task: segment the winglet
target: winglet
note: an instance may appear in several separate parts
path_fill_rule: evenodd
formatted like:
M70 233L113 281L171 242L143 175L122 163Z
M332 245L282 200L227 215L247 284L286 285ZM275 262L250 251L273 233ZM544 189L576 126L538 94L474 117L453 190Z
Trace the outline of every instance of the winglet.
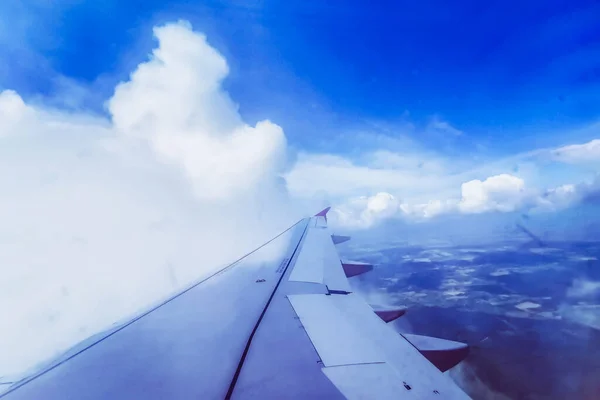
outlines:
M331 207L327 207L315 215L315 217L319 217L320 216L324 217L324 218L327 223L327 214Z
M328 207L324 209L315 215L315 217L320 216L326 217L327 214L331 207Z

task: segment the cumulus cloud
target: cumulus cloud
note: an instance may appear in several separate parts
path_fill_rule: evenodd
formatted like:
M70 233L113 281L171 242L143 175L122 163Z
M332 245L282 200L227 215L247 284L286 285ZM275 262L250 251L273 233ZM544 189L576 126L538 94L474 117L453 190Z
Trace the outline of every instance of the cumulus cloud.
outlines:
M370 197L362 197L333 208L337 216L336 222L347 227L360 228L368 228L381 221L392 217L417 219L432 218L441 214L456 212L468 214L494 211L507 212L516 210L535 198L534 192L525 189L525 183L521 178L505 174L490 177L484 180L472 180L461 184L461 199L453 198L441 200L432 200L422 203L402 202L390 193L383 192Z
M365 196L352 199L346 203L332 209L332 214L331 218L333 226L338 225L353 228L363 229L371 227L380 221L397 216L401 205L398 199L389 193L381 192L369 197Z
M333 222L347 228L360 229L369 228L387 219L394 218L416 221L433 218L440 215L453 213L468 214L478 214L490 212L506 213L520 211L544 212L561 210L586 201L595 201L600 193L600 178L587 182L576 184L568 184L545 190L528 187L523 179L509 174L500 174L481 180L471 180L461 184L461 198L455 197L418 202L406 201L386 192L381 192L373 196L357 197L334 206L333 211L336 216Z
M507 174L498 175L490 177L483 181L479 180L473 180L462 184L461 189L462 197L458 206L460 211L464 213L478 213L490 211L497 211L506 212L513 211L521 207L526 200L528 196L523 179Z
M331 221L332 225L353 229L368 229L386 220L395 218L415 221L432 218L442 214L457 210L458 201L450 199L444 201L438 200L434 200L424 203L419 203L413 204L404 202L392 194L385 192L381 192L371 196L363 196L351 199L337 205L332 208L332 216Z
M108 104L110 119L71 113L26 103L16 92L4 91L0 95L0 184L4 192L0 199L0 237L4 250L0 255L0 298L5 307L2 319L7 329L0 331L0 376L14 376L51 357L92 334L168 295L178 288L239 257L295 221L296 215L288 208L285 187L281 180L286 144L282 128L266 120L251 127L242 121L235 104L220 85L229 71L225 59L185 22L157 27L154 32L159 44L148 61L141 63L127 81L118 86Z
M139 66L129 81L119 85L109 103L115 129L122 134L147 142L162 161L179 164L196 188L196 195L203 198L216 199L229 198L254 189L273 177L272 171L279 171L283 165L286 143L282 129L269 121L259 122L254 128L241 122L237 107L221 88L221 83L228 73L228 67L224 58L207 43L205 36L193 33L184 23L155 28L154 32L161 46L153 51L151 60Z

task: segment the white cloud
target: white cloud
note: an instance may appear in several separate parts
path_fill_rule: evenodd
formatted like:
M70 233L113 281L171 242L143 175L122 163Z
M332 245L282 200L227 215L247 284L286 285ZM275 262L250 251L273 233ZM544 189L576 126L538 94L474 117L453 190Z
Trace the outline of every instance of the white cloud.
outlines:
M203 198L220 199L229 198L254 189L259 185L273 183L264 181L273 179L272 171L280 171L284 161L286 142L282 129L269 121L261 121L253 128L241 122L237 107L220 85L228 72L228 66L224 58L207 43L203 35L193 33L182 23L153 29L160 45L154 52L150 61L140 65L132 75L130 81L119 85L109 103L115 129L128 136L146 141L163 161L179 164L196 187L196 195Z
M21 124L26 123L28 117L32 114L32 110L28 107L25 104L19 95L13 91L8 90L1 93L0 98L0 137L14 134L16 129L18 129Z
M376 149L367 147L362 154L351 159L333 155L300 154L299 161L287 176L291 193L297 196L313 196L317 193L327 193L339 215L337 222L348 227L357 228L368 228L390 217L414 220L429 219L440 215L452 213L473 214L492 212L512 212L521 211L546 212L559 210L600 197L600 179L573 183L592 173L569 169L564 164L558 172L556 163L547 164L549 153L555 161L590 163L600 160L596 155L598 140L593 140L583 145L566 146L559 149L538 149L495 160L444 156L419 148L406 139L403 146L393 146ZM367 207L368 199L376 193L387 193L399 200L395 212L373 219ZM428 126L429 131L445 127L444 121L434 119Z
M519 211L547 212L567 208L600 193L600 177L591 182L564 185L544 191L528 187L523 179L507 174L502 174L489 177L484 180L472 180L461 184L461 198L452 197L441 200L437 199L424 202L415 202L400 200L390 193L382 192L370 197L364 196L341 202L334 206L333 210L336 216L332 223L352 229L362 229L369 228L387 219L398 218L414 221L433 218L443 214L455 213L470 214L476 214L490 212L501 212L505 213Z
M420 219L424 218L425 219L436 217L436 216L450 212L455 211L457 207L457 201L453 199L449 199L444 201L440 200L431 200L425 203L413 204L401 204L400 209L409 217Z
M339 226L354 229L365 229L370 228L385 220L396 218L401 218L415 220L432 218L441 214L456 210L457 206L457 201L451 200L443 201L435 200L425 203L411 204L404 202L391 194L386 192L381 192L371 196L363 196L355 198L337 205L332 208L332 216L331 221L333 226Z
M286 195L280 179L285 151L285 138L280 127L266 120L250 127L241 120L235 105L220 85L229 70L223 57L206 43L206 38L180 23L154 29L159 43L150 60L141 64L126 83L120 84L108 104L112 119L69 113L26 104L16 93L8 91L0 93L0 208L0 240L5 251L0 252L0 301L6 305L0 335L0 377L22 372L114 322L154 302L187 283L249 251L294 220L295 215L287 208Z
M498 175L490 177L483 181L479 180L474 180L461 184L462 199L458 205L460 211L464 213L478 213L490 211L497 211L506 212L513 211L522 206L529 196L525 188L525 182L520 178L507 174Z
M453 158L416 148L407 148L403 150L368 149L359 155L351 158L330 154L318 154L300 153L296 165L286 174L290 194L300 197L311 197L324 191L335 201L342 201L350 197L369 195L384 191L400 197L406 202L412 204L426 203L435 199L454 198L461 195L461 185L466 182L492 176L507 174L508 170L512 176L531 183L539 180L541 174L535 162L526 162L518 157L493 161L484 159L477 160L466 157Z
M429 219L442 214L456 212L468 214L494 211L505 212L514 211L530 203L534 204L536 198L535 191L525 189L525 183L521 178L505 174L490 177L483 181L479 180L474 180L466 182L461 185L462 198L450 198L443 200L432 200L422 203L401 201L389 193L382 192L370 197L361 197L342 204L334 208L337 217L333 222L344 226L354 228L367 228L388 218Z
M404 198L409 197L413 199L425 199L433 194L445 193L456 189L451 185L459 178L445 174L439 160L434 159L417 162L416 157L382 151L364 154L365 163L361 165L340 156L325 154L300 154L294 167L286 176L290 193L298 197L312 197L321 192L326 192L335 200L375 193L383 191L401 194Z
M495 207L493 197L484 207L517 209L520 203L527 207L538 201L534 197L564 186L565 191L569 185L590 177L594 169L583 170L578 166L570 166L549 162L559 160L575 162L577 157L587 167L600 159L595 155L597 139L582 145L565 146L559 149L544 148L526 151L500 158L476 154L436 151L425 148L406 135L415 137L437 133L446 126L447 122L434 118L425 129L418 130L414 127L407 127L376 129L374 134L352 133L339 138L335 145L350 149L347 155L299 153L298 161L286 177L290 191L295 197L311 197L324 193L337 204L343 203L350 197L371 196L379 192L386 192L400 198L410 214L424 210L439 214L436 209L452 209L454 200L463 196L461 185L475 180L463 190L479 190L480 195L496 197L502 194L493 192L494 181L482 184L489 177L509 175L528 183L525 193L512 193L513 203L506 198L497 201ZM476 212L476 192L466 193L462 208ZM584 132L588 137L598 130L598 124L593 124ZM435 148L446 149L445 143L436 143ZM575 150L583 154L575 156ZM376 133L383 131L387 134Z
M567 297L578 298L592 298L592 299L600 293L600 282L586 279L578 278L573 281L572 285L568 288L567 293Z
M446 121L442 120L438 117L434 117L430 123L428 124L428 128L436 131L442 133L448 134L454 136L460 136L465 133L456 128Z
M554 210L563 209L580 200L581 198L581 192L578 185L572 184L567 184L547 190L540 199L539 204L539 209Z
M573 164L600 163L600 139L595 139L586 143L569 145L558 148L551 151L552 158L561 162Z
M393 196L388 193L379 193L367 199L367 209L371 212L375 214L380 215L384 217L392 215L396 213L398 209L399 204L397 199Z
M547 190L538 197L536 206L533 210L544 211L555 211L567 208L573 205L584 202L593 201L600 196L600 174L593 179L575 184L567 184L556 187Z
M401 205L398 199L389 193L381 192L369 197L365 196L352 199L346 203L332 209L331 223L335 225L359 229L363 229L371 227L380 221L397 216L400 210Z
M596 300L600 292L600 282L583 277L578 277L573 280L571 285L566 292L567 299L559 306L558 310L564 318L580 324L589 326L600 330L600 308L597 304Z

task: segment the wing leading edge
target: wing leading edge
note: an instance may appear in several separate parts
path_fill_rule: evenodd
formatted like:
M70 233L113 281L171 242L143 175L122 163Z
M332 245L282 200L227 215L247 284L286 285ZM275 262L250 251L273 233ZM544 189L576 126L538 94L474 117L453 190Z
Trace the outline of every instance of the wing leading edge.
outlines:
M30 399L163 399L167 398L178 399L221 399L226 396L250 335L288 265L302 237L307 223L306 219L301 221L268 243L212 276L192 285L185 290L125 323L77 346L40 371L16 383L0 396L1 400Z
M446 367L452 366L444 355L444 341L431 338L399 335L385 323L405 313L404 309L374 309L352 290L347 278L373 268L357 262L341 262L334 244L343 242L328 230L326 209L313 217L302 220L275 239L211 277L195 284L173 297L126 323L79 346L40 372L15 384L1 397L8 400L81 398L86 399L174 398L239 399L320 398L343 399L432 398L457 399L468 398L450 379L425 358L443 359ZM447 341L455 355L460 343Z

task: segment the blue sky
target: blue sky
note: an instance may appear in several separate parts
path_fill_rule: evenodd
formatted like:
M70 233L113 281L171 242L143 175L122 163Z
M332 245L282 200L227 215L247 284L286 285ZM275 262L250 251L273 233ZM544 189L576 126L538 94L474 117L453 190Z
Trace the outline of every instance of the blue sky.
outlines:
M57 7L41 1L26 1L19 5L1 5L4 49L0 85L28 96L57 91L57 76L67 77L94 90L79 103L97 111L115 87L143 59L153 46L150 30L153 25L186 18L227 58L232 71L225 84L246 118L256 120L268 117L282 125L292 143L309 149L317 138L341 126L355 129L376 120L392 125L408 122L420 127L436 116L469 135L453 144L467 147L479 142L490 152L509 153L520 147L531 148L564 144L564 131L598 119L600 98L600 5L593 1L498 1L490 2L466 1L450 6L441 1L409 2L385 1L375 7L367 1L287 1L194 1L61 1ZM426 136L418 139L427 147L435 147L434 139Z
M91 113L111 118L107 105L118 83L126 81L157 45L152 28L185 19L224 57L230 70L221 86L239 107L240 118L251 126L267 118L283 128L289 148L287 186L295 194L326 198L322 201L341 202L350 196L375 196L379 191L420 202L443 201L463 196L462 183L505 174L524 180L526 189L535 188L543 198L545 192L566 185L588 190L598 172L595 141L600 135L600 5L593 1L504 1L492 2L464 1L450 6L442 1L404 2L386 1L376 4L356 0L325 2L317 1L108 1L99 2L67 0L51 5L43 0L0 4L0 88L15 90L27 103L58 107L66 112ZM569 155L557 156L558 147L587 144L585 148L569 148ZM314 186L310 173L323 178ZM512 180L515 191L522 183ZM510 186L509 179L496 183Z

